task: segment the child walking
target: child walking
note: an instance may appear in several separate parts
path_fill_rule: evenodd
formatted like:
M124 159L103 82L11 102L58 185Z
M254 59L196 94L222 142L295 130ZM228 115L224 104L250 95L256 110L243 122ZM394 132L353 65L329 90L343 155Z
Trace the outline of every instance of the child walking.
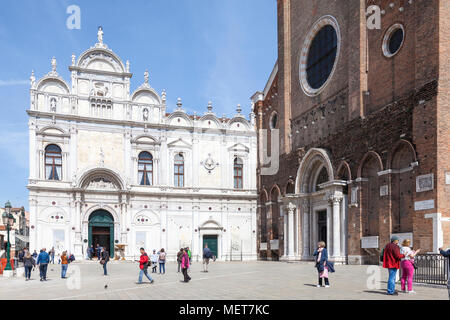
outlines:
M316 287L322 287L323 285L323 280L321 279L325 279L325 286L326 288L330 287L329 278L329 272L334 272L334 267L333 263L328 261L328 255L325 242L321 241L318 244L318 249L312 254L315 258L316 265L315 265L318 271L319 277L319 283Z

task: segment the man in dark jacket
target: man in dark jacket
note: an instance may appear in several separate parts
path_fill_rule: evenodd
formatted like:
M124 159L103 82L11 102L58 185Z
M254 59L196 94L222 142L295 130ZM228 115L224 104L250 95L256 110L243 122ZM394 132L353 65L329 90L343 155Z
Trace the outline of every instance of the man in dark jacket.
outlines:
M181 269L181 265L183 253L184 253L183 248L181 248L177 254L177 259L178 267L177 272L179 273Z
M139 262L140 271L139 275L138 284L140 284L142 283L143 273L149 279L150 283L153 283L155 281L148 275L147 271L149 263L150 263L148 255L146 253L144 248L140 248L140 254L141 252L140 260L135 260Z
M383 262L383 267L388 269L389 273L388 283L387 288L387 295L398 295L395 289L395 285L396 275L399 268L400 270L400 263L401 259L405 257L403 254L400 254L400 247L398 246L399 238L396 236L391 236L391 242L384 247Z
M109 260L109 255L108 250L107 252L103 246L101 253L100 254L101 259L100 263L103 265L104 275L105 276L107 276L107 269L106 267Z
M203 264L204 272L208 272L208 267L209 261L212 257L212 253L210 249L209 249L207 244L205 244L205 247L203 251Z
M447 273L448 277L447 286L449 298L450 299L450 249L446 251L445 251L441 248L439 248L440 254L448 259L449 261L447 261Z
M50 257L48 253L46 252L46 248L43 248L41 252L39 253L36 264L39 265L40 273L40 281L47 281L46 277L47 273L47 268L50 261Z

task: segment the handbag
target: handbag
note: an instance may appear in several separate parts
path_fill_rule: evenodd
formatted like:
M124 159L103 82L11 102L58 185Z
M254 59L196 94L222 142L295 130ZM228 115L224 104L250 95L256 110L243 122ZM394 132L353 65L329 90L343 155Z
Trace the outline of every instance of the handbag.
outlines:
M105 262L105 260L100 260L100 264L103 265Z
M328 273L328 268L326 267L324 267L324 269L320 274L320 278L328 278L329 274Z
M415 261L411 261L413 267L416 271L418 268L417 263Z

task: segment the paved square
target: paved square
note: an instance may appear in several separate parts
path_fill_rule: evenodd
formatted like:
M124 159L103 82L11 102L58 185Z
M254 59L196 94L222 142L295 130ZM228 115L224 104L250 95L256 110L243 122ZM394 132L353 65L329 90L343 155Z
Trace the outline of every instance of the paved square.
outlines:
M369 266L357 266L351 265L337 266L336 273L330 275L331 288L317 288L317 273L312 263L288 263L259 261L251 262L211 262L208 273L202 272L202 262L193 262L191 272L192 281L188 284L180 282L182 275L176 272L176 263L166 263L166 275L151 274L155 280L154 284L141 284L137 284L139 270L137 263L112 261L108 266L109 276L103 276L102 266L97 262L83 262L70 263L68 273L69 279L60 279L60 265L49 265L48 282L40 282L38 268L32 274L32 281L25 282L24 278L16 279L0 278L0 299L105 299L109 300L120 299L132 299L177 300L182 299L205 300L243 299L256 300L279 299L409 299L449 299L446 287L438 288L415 286L416 294L405 294L400 292L398 297L385 296L387 272L381 268L381 289L368 289L366 283L369 276L366 272ZM78 270L80 275L79 288L68 289L77 285L75 274Z

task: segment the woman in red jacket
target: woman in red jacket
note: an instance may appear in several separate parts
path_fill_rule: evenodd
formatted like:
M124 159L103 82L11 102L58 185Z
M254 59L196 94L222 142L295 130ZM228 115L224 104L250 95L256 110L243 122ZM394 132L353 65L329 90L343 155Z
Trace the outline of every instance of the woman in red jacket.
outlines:
M405 257L404 255L400 253L400 248L398 245L399 239L396 235L391 237L391 243L387 244L384 250L383 257L383 267L389 269L389 274L387 290L387 295L399 295L395 290L395 282L397 271L400 267L400 263L401 259Z
M139 275L138 284L140 284L142 283L143 273L149 279L150 283L153 283L154 281L149 275L147 272L148 267L149 263L149 259L147 254L146 253L144 248L140 248L140 254L141 252L140 260L135 260L139 262L140 266L140 271Z

